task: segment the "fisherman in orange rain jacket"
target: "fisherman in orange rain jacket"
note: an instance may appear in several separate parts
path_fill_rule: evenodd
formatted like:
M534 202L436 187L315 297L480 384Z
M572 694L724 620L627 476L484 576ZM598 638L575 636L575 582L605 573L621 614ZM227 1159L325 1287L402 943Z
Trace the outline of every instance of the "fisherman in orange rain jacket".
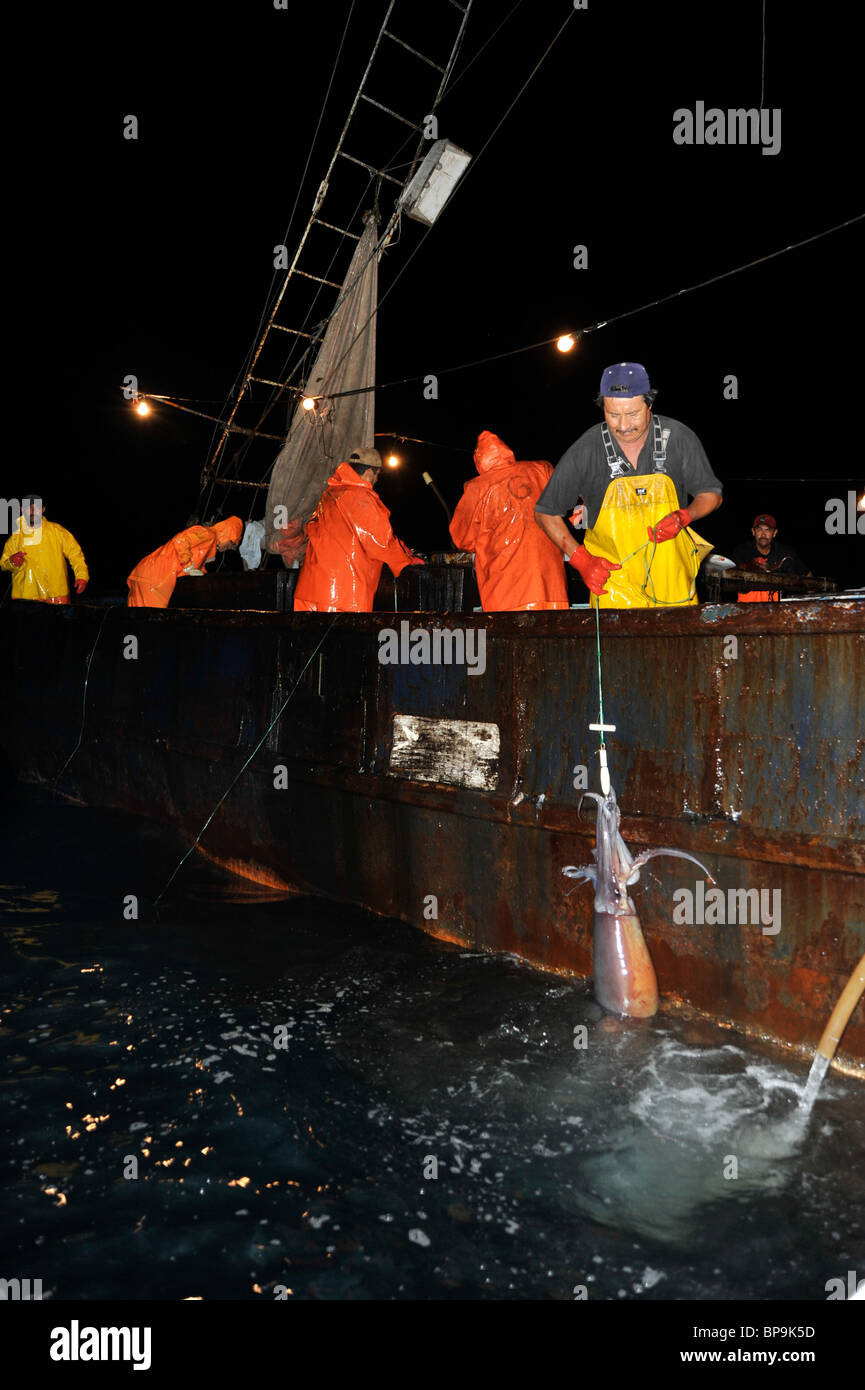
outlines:
M295 592L294 611L371 612L383 563L387 563L396 578L408 564L422 565L425 561L413 555L394 535L389 521L390 513L373 490L382 468L382 457L375 448L361 447L355 450L330 478L307 528L308 545Z
M237 547L243 533L243 524L239 517L233 516L209 526L194 525L179 533L159 548L142 559L127 578L129 593L128 606L168 607L177 579L181 574L203 575L203 565L214 558L217 552Z
M493 432L482 431L473 457L479 476L468 481L449 527L452 539L461 550L475 552L476 577L484 611L563 609L569 608L562 553L534 521L534 508L553 471L549 462L517 462L512 451Z

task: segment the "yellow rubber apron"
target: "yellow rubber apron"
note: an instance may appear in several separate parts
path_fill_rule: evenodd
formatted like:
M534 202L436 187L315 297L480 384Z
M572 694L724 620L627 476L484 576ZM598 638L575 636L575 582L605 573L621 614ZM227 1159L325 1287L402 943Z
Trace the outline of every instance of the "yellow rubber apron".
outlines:
M681 508L675 486L668 473L658 472L615 477L610 481L594 526L587 531L584 543L589 552L622 564L622 569L611 572L605 584L605 592L602 596L589 595L592 606L616 608L653 608L696 604L696 577L701 561L714 548L687 526L675 538L658 544L648 541L647 526L655 526L664 516Z

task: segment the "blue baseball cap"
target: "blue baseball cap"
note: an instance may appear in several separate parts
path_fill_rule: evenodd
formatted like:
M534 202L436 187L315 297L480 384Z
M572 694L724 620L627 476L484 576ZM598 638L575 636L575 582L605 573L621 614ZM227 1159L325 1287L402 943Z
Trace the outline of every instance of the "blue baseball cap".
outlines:
M623 362L606 368L601 378L600 391L601 397L615 396L632 397L643 395L651 390L648 374L640 363Z

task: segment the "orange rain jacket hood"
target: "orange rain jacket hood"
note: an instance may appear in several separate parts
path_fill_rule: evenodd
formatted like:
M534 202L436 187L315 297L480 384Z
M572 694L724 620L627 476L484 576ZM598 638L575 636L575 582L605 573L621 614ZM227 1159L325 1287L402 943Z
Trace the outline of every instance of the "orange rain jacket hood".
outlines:
M240 518L233 516L214 523L212 529L216 536L217 544L233 543L238 545L243 535L244 525Z
M568 608L563 554L541 529L534 518L534 508L553 470L548 462L516 461L513 453L496 434L484 430L479 436L474 458L479 476L467 482L450 526L451 539L462 550L475 553L476 574L483 610L494 611Z
M177 579L188 567L199 569L215 556L218 544L233 541L239 541L243 532L243 524L239 517L231 517L210 527L197 525L185 529L140 561L128 577L129 606L168 607Z
M390 514L368 481L361 478L350 464L343 462L331 477L308 525L308 545L295 592L294 611L370 612L384 562L397 577L413 558L410 551L394 536L390 523Z

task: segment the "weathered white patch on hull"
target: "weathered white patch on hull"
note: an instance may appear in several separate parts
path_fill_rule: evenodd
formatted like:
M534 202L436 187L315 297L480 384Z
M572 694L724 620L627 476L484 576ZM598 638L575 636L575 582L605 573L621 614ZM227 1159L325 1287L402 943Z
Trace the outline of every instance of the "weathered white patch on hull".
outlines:
M499 726L493 723L428 718L395 713L393 723L393 741L389 767L390 771L415 780L439 782L471 788L493 790L497 784L500 743Z

